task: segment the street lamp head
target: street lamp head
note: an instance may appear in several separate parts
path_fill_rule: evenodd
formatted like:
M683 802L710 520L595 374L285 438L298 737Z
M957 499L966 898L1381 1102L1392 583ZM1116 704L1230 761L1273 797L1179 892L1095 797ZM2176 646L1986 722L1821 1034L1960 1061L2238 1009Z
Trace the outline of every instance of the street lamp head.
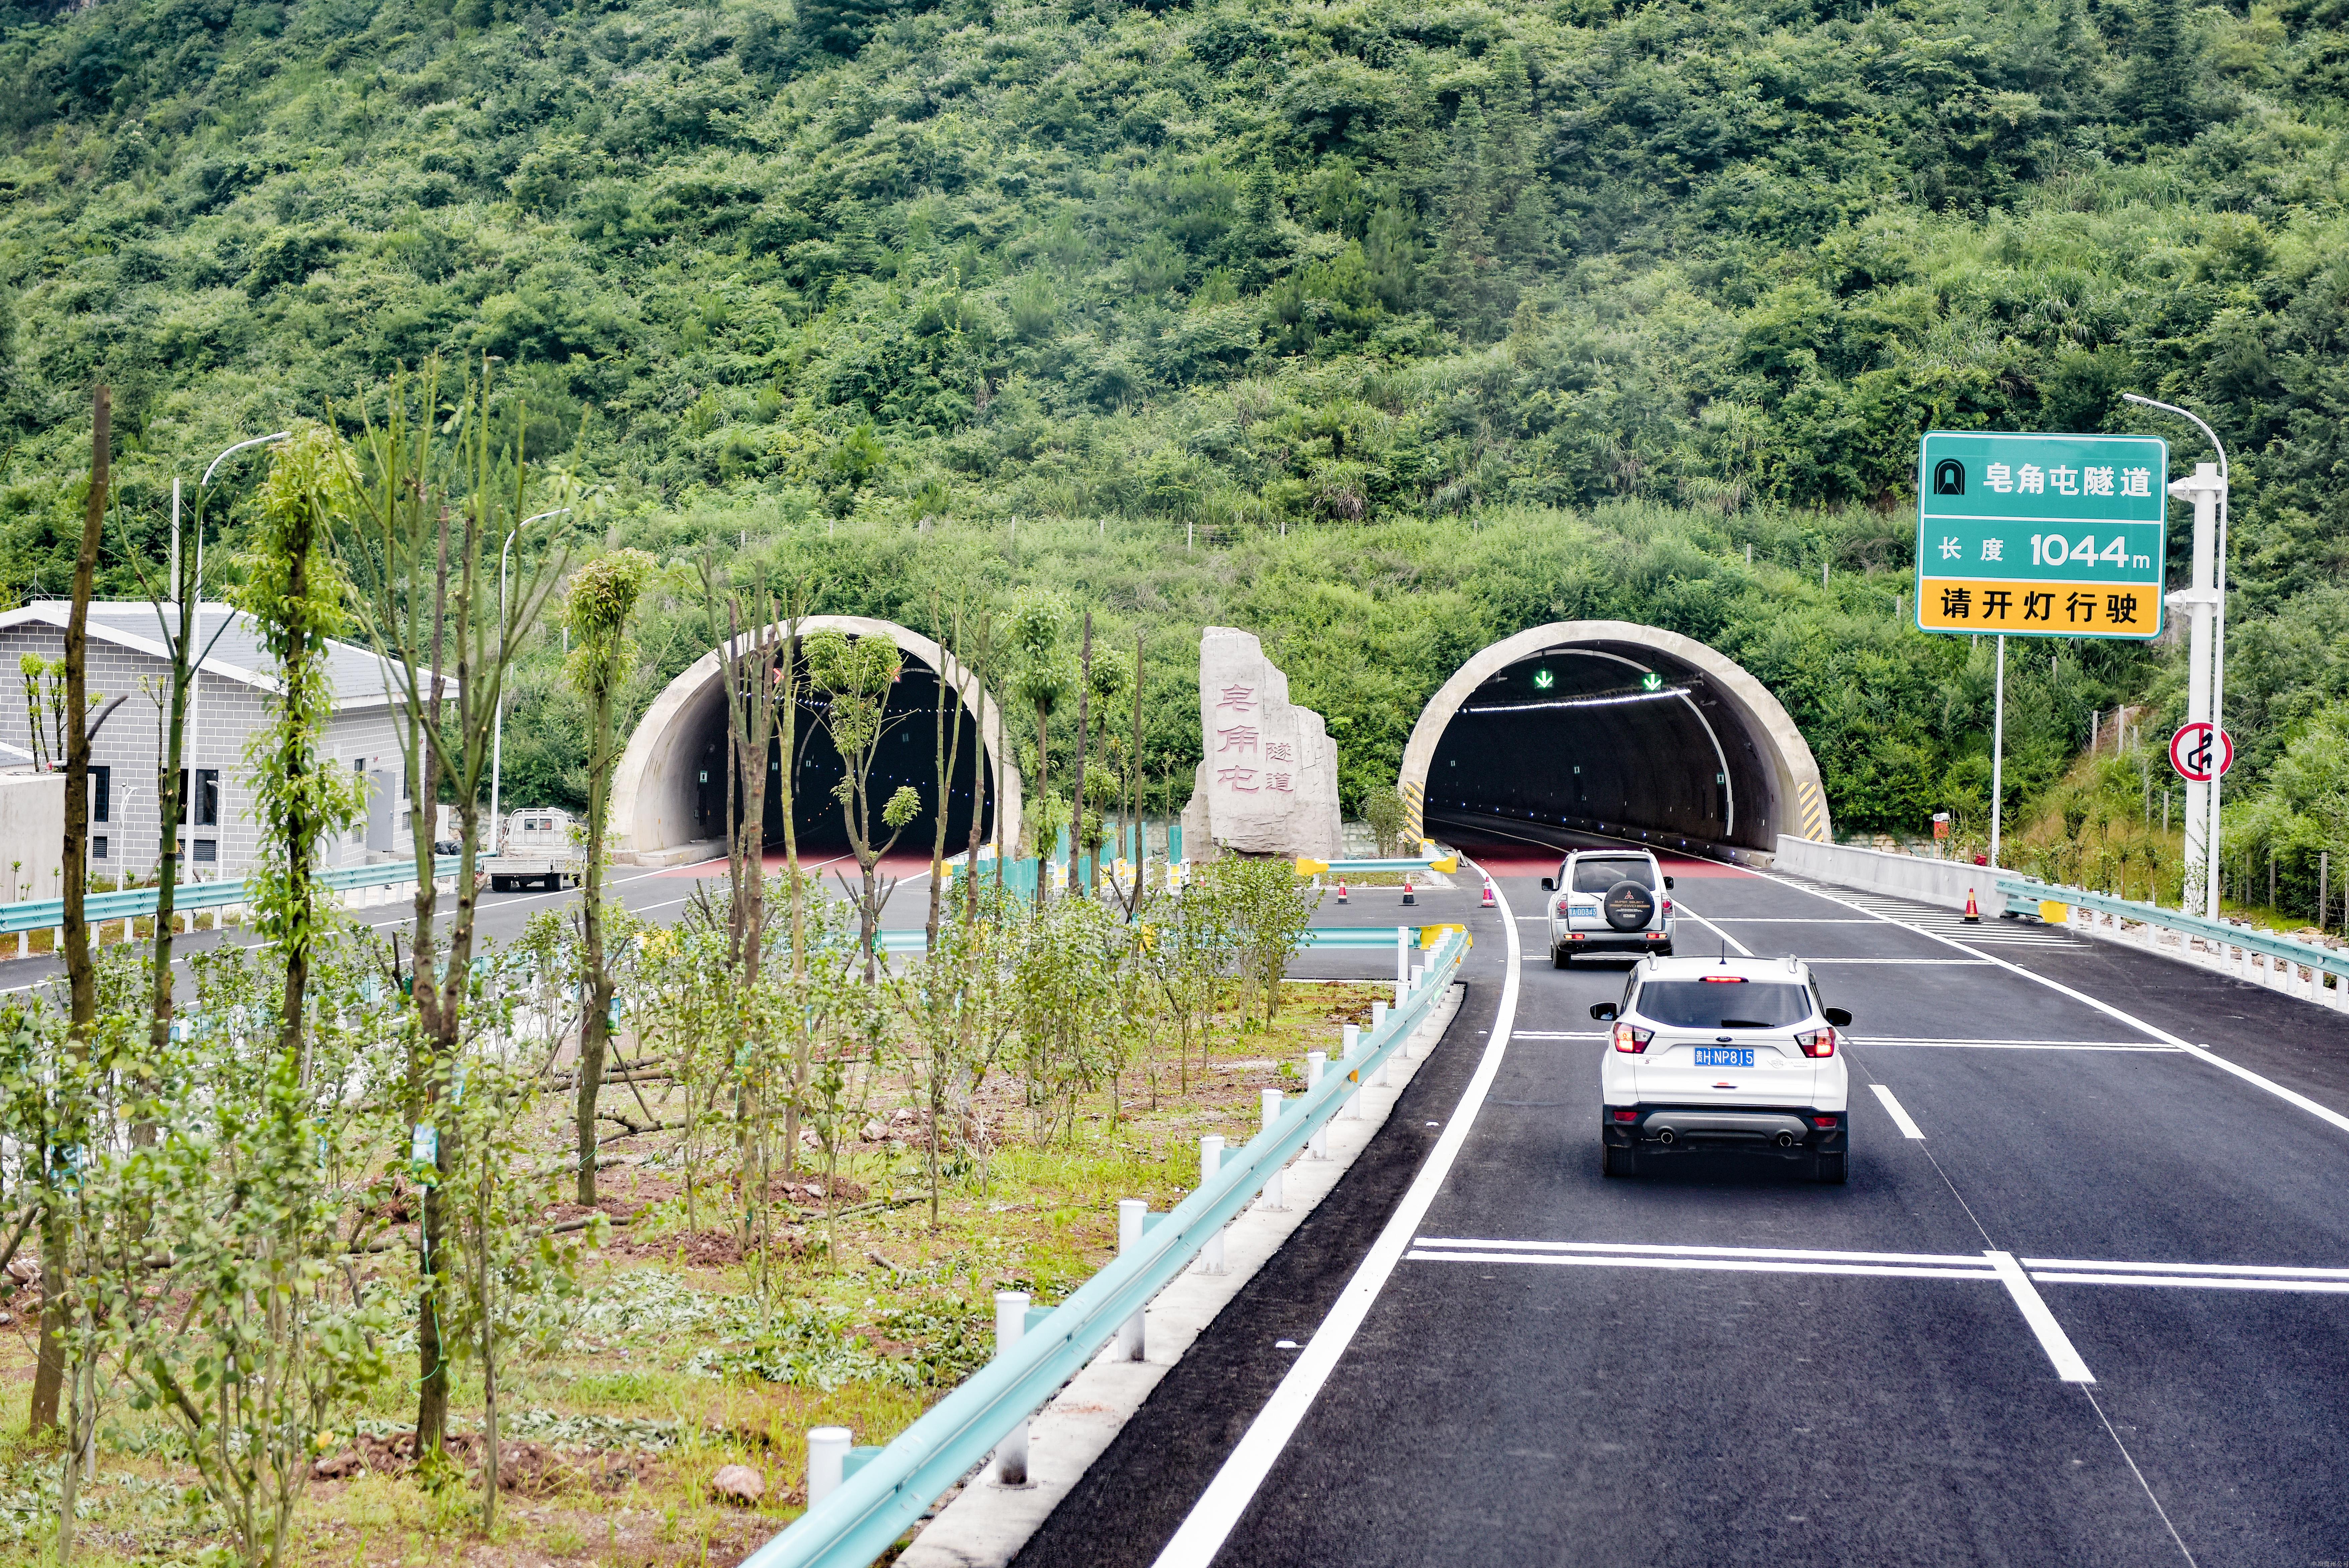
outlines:
M246 449L286 438L290 436L291 431L282 430L272 434L239 442L222 450L206 469L200 481L200 489L208 486L214 472L228 457Z

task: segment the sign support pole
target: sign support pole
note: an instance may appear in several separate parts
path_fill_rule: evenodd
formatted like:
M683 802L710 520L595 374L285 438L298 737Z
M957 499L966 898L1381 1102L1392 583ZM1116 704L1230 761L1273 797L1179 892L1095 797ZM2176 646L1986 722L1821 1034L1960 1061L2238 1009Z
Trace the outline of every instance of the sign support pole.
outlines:
M1989 834L1989 860L1992 869L2001 865L2001 820L2002 813L2003 693L2004 657L2006 636L2002 632L1996 638L1996 659L1992 766L1991 787L1991 816Z

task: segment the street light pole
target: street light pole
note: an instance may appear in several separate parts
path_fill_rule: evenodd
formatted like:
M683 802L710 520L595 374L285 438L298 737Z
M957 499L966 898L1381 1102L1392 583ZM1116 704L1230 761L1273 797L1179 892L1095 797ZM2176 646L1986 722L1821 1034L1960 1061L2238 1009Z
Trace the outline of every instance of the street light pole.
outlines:
M2194 514L2191 578L2189 589L2165 596L2168 603L2189 613L2189 674L2188 722L2210 725L2210 777L2207 784L2186 781L2185 859L2190 868L2199 863L2202 877L2201 913L2215 919L2220 909L2220 765L2224 758L2223 722L2224 606L2230 469L2222 443L2206 421L2183 407L2129 393L2124 400L2182 418L2199 428L2214 448L2218 463L2199 463L2193 476L2167 485L2169 496L2192 502Z
M196 764L194 742L200 737L201 665L204 645L202 641L203 567L203 503L213 474L229 457L252 448L287 438L291 431L282 431L238 442L221 451L206 468L199 482L195 513L194 586L191 603L181 605L181 624L177 631L190 651L189 693L181 741L182 769L191 776ZM178 591L177 572L180 547L178 510L179 490L174 480L173 591ZM161 814L175 804L184 810L185 799L171 803L159 798L159 846L163 822Z
M504 691L502 675L493 718L492 824L492 855L501 851L504 821L501 814L502 794L502 739ZM508 532L501 552L499 609L502 638L504 631L510 553L512 545L522 529L536 521L572 511L567 506L524 519Z

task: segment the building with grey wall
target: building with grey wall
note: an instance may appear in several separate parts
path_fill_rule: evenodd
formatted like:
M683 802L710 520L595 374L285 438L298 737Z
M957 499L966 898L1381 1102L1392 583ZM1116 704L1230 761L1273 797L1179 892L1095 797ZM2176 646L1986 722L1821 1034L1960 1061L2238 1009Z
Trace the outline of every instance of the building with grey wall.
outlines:
M143 603L102 603L90 605L87 683L99 714L117 697L126 698L105 719L92 741L91 870L95 875L148 875L159 857L158 769L168 716L169 635L177 613ZM277 688L274 665L251 618L225 604L204 604L195 630L211 650L196 674L185 747L181 841L183 880L242 874L256 858L259 841L244 753L248 739L264 722L264 700ZM395 725L401 714L385 664L369 649L330 641L327 654L336 708L321 743L329 761L365 777L369 808L363 822L323 853L327 866L412 853L407 832L409 796ZM0 766L30 764L36 752L19 667L24 655L60 660L70 605L44 600L0 615Z

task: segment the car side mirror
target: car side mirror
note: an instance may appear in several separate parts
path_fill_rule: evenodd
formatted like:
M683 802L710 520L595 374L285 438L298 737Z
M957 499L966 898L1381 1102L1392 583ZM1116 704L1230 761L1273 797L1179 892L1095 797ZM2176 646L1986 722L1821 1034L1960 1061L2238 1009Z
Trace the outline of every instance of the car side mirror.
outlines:
M1663 885L1667 891L1672 890L1675 885L1674 880L1671 876L1668 875L1663 878Z
M1822 1010L1822 1015L1830 1025L1838 1027L1848 1027L1852 1022L1852 1016L1847 1010L1837 1007L1826 1007Z
M1618 1017L1618 1006L1615 1003L1602 1002L1590 1006L1589 1014L1594 1020L1605 1022L1612 1021Z
M1541 887L1546 892L1555 891L1555 879L1551 877L1543 877L1541 881Z

